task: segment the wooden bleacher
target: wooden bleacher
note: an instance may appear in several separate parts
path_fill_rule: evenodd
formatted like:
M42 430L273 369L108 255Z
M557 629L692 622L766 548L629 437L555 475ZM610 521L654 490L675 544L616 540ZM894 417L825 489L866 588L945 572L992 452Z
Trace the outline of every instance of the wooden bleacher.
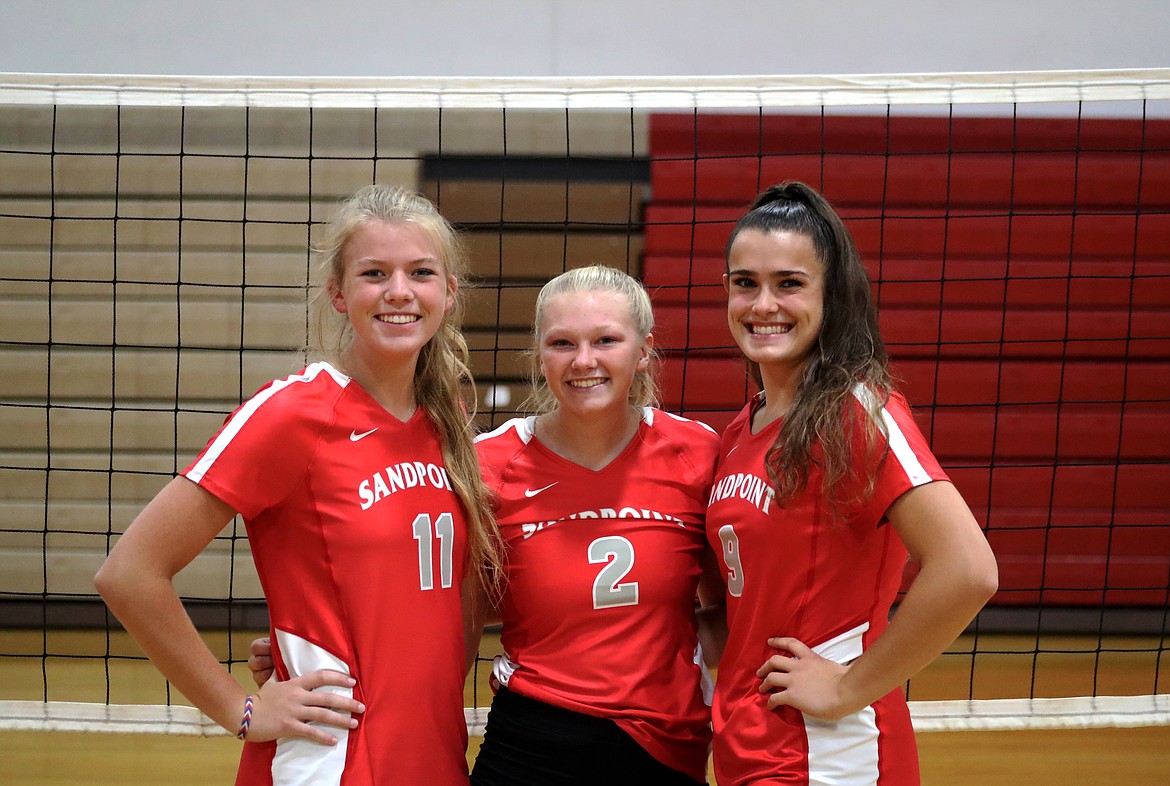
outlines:
M637 229L648 186L644 160L614 157L592 156L575 159L553 156L516 156L512 157L452 156L423 160L420 191L437 203L445 216L464 231L475 279L480 285L469 293L465 330L481 400L478 422L481 428L492 427L511 417L527 394L529 382L532 316L537 293L547 281L564 270L591 264L605 264L636 273L643 245ZM494 386L508 389L512 403L501 407L484 400L485 393Z
M375 153L371 112L317 111L310 130L305 112L278 110L87 108L2 107L0 119L0 337L4 372L0 377L0 574L0 624L105 624L91 581L110 544L158 489L196 454L230 411L267 381L298 370L306 331L305 294L315 262L307 249L339 198L373 179L421 190L437 200L448 217L465 229L478 288L470 291L467 334L481 394L497 384L514 391L511 407L481 407L481 426L501 421L525 395L532 304L539 286L562 269L596 262L633 269L642 249L636 225L647 188L644 157L614 156L628 147L629 119L582 116L590 134L578 142L587 166L546 152L564 146L563 116L512 114L508 127L532 155L503 159L487 155L499 117L490 113L448 121L442 165L426 158L437 118L430 112L399 112L383 118L381 132L396 146ZM179 591L192 599L259 599L260 592L242 531L230 529L177 578Z

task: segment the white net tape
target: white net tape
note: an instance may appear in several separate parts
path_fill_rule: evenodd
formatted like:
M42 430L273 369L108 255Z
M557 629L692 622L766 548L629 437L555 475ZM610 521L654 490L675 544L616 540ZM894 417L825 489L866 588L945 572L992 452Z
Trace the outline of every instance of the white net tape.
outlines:
M920 732L991 730L1075 729L1170 725L1170 695L1159 695L909 702L915 730ZM225 735L229 733L194 707L173 705L109 705L75 702L0 701L0 731L144 733L197 736ZM488 713L487 707L469 707L464 709L469 736L482 736Z
M82 702L70 702L0 701L0 731L143 733L190 736L216 736L230 733L194 707L178 705L110 705ZM482 736L487 719L488 707L463 708L469 736Z
M879 75L598 78L373 78L195 77L23 74L0 74L0 103L71 105L310 107L321 108L655 109L659 110L937 104L964 104L1147 100L1170 98L1170 69Z

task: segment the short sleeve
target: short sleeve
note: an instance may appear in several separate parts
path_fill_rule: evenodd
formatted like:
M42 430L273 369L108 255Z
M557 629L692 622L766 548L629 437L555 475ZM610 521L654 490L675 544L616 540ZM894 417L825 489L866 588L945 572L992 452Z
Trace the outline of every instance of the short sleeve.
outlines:
M321 385L291 385L284 381L271 383L234 412L193 462L181 474L213 494L248 519L254 519L264 510L282 502L306 476L322 432L331 417L332 405L327 399L337 400Z
M864 506L863 517L869 520L881 522L890 506L902 495L913 488L932 482L948 479L931 450L925 438L914 419L907 403L901 395L894 393L881 411L883 431L887 436L887 450L877 470L874 493Z

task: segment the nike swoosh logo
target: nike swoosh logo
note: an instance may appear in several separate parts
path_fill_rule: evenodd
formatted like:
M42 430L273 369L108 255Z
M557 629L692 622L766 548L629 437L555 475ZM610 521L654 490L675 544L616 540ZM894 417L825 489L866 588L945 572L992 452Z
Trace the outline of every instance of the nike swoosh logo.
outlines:
M360 433L356 432L356 430L352 431L349 438L352 442L356 442L373 433L379 429L376 427L370 430Z
M559 482L554 482L539 489L526 489L524 493L525 497L530 498L535 496L543 492L556 485Z

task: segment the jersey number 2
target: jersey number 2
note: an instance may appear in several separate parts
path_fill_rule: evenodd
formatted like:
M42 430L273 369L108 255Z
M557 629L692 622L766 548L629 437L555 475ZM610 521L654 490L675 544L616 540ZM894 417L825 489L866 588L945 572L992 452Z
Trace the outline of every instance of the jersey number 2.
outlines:
M439 515L432 528L432 520L429 514L421 513L416 516L412 526L414 539L418 542L420 589L425 590L434 590L433 540L436 536L440 542L440 580L442 589L452 587L453 567L453 557L454 525L451 513L446 512Z
M624 537L616 536L607 536L595 540L588 545L588 559L591 564L607 563L597 575L593 583L593 609L599 609L634 605L638 604L639 591L638 582L621 582L634 565L634 549L632 543Z

